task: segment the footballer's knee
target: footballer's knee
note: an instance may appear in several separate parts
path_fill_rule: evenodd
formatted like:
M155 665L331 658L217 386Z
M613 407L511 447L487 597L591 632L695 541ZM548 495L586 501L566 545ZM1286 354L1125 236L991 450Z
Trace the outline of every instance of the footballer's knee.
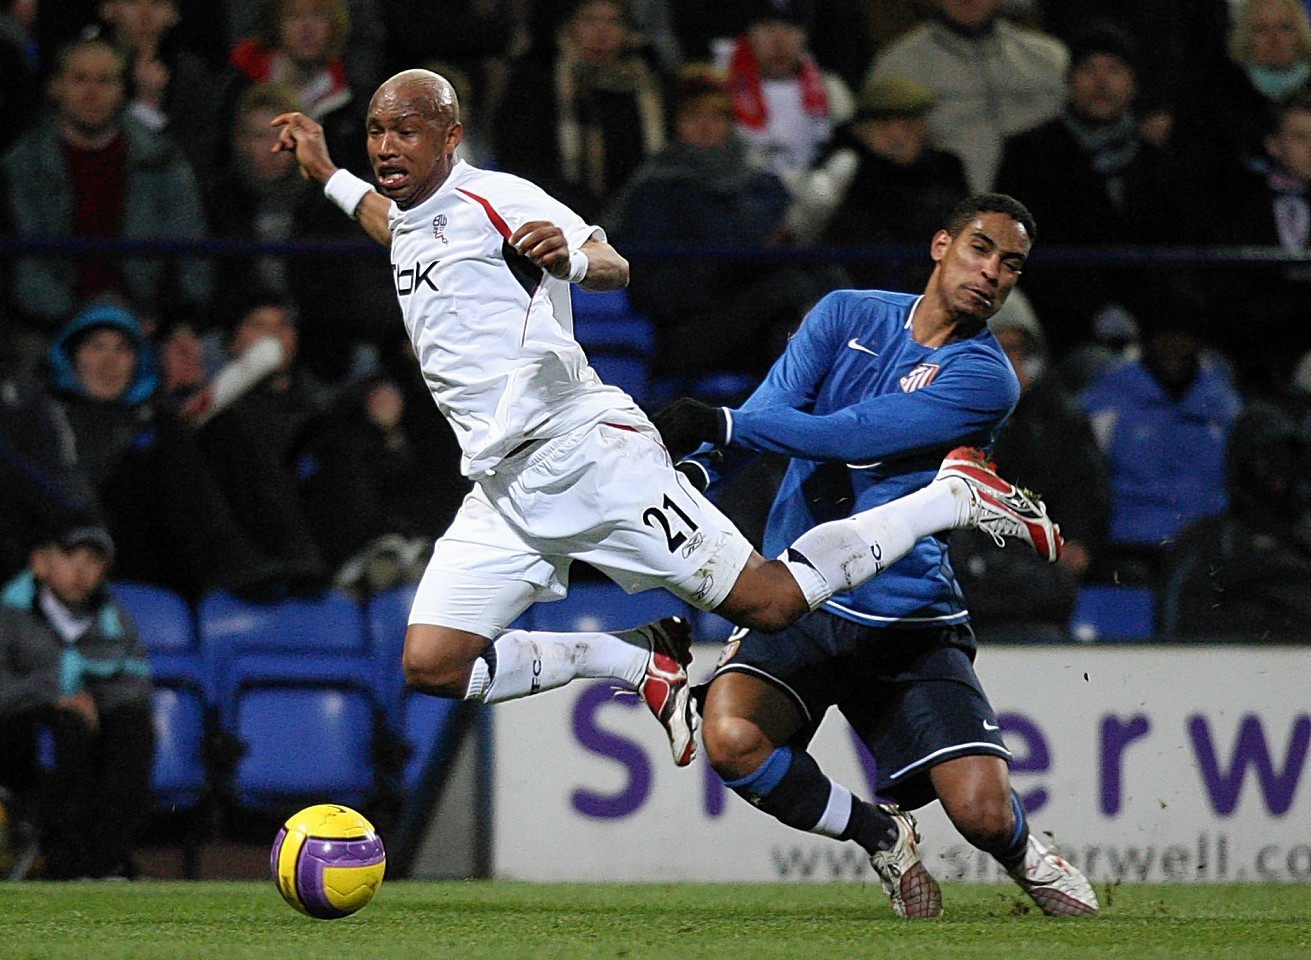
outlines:
M407 686L424 693L440 697L462 698L467 691L473 662L486 648L488 641L482 637L432 625L412 624L406 632L402 658L402 669Z
M702 739L707 759L718 775L725 780L736 780L749 775L761 765L773 750L773 745L755 723L743 717L711 714L703 720Z
M996 789L989 785L980 784L978 789L954 790L951 794L940 797L945 811L960 834L974 846L986 849L993 849L1005 844L1015 831L1015 820L1009 791Z

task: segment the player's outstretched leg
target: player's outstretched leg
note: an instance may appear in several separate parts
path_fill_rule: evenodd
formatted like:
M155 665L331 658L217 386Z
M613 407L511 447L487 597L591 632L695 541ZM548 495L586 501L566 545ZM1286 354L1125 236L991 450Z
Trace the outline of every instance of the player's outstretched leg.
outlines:
M955 478L965 481L973 497L975 509L971 518L973 526L990 534L999 546L1004 546L1006 538L1020 539L1032 546L1039 555L1052 563L1060 557L1062 542L1058 527L1047 517L1045 505L1035 497L998 476L994 466L978 448L960 447L947 454L935 478L935 482Z
M877 850L870 855L870 864L879 877L884 891L889 897L896 915L905 918L931 918L941 916L943 909L942 893L939 885L924 865L918 852L919 835L915 818L910 814L891 804L880 804L878 808L893 819L897 829L897 837L893 846L886 850Z
M691 763L696 753L696 734L701 720L695 708L686 667L691 661L691 637L689 624L680 617L669 617L620 633L620 637L633 644L643 644L650 650L644 676L637 685L638 693L664 728L668 736L675 765L682 767Z
M1027 893L1047 916L1083 916L1098 913L1099 905L1091 884L1081 872L1055 853L1049 850L1030 833L1023 861L1008 871L1017 884Z

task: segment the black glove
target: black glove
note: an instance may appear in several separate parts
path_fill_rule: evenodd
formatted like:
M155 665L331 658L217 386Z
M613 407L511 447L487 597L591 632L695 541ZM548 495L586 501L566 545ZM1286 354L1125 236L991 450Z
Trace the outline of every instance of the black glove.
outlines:
M654 415L651 421L660 433L667 449L675 462L688 455L705 442L720 447L727 439L727 416L723 407L713 407L691 398L684 397L677 400Z
M691 460L683 460L675 464L675 469L685 476L694 488L703 494L709 486L709 476L705 468L695 461Z

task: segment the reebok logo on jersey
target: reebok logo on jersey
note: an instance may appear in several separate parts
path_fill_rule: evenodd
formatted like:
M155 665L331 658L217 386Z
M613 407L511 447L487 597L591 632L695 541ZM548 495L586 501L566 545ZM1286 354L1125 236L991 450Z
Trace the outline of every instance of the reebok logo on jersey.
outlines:
M909 393L927 386L932 382L940 368L937 364L924 363L916 366L907 374L899 379L899 383L903 392Z
M872 356L878 357L879 353L861 344L857 338L853 338L848 342L847 346L851 349L866 353Z
M396 288L398 296L407 296L415 292L421 284L427 284L433 292L437 292L438 288L428 275L439 264L441 260L434 260L425 265L422 261L417 261L412 267L402 270L399 265L393 264L393 271Z

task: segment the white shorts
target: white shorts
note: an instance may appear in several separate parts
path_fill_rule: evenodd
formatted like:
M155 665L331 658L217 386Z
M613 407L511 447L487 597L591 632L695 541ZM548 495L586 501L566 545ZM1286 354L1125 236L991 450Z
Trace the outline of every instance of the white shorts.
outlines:
M494 638L534 602L563 598L567 592L570 561L582 560L602 571L629 593L662 587L700 609L712 610L725 599L754 549L736 527L677 470L650 424L605 422L547 441L499 464L492 475L482 477L467 496L448 531L439 539L416 594L408 622L446 626Z

